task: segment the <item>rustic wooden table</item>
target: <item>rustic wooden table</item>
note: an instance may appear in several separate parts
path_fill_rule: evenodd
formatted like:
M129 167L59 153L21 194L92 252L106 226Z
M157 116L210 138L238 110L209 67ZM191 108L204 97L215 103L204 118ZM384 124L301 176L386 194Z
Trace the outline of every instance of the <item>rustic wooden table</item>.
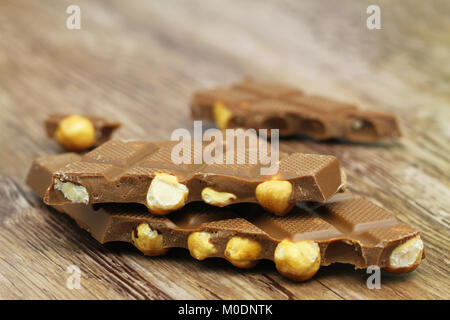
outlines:
M66 29L66 7L74 1L11 1L0 1L0 299L28 298L197 299L260 299L450 299L449 263L450 153L450 3L446 1L380 1L382 30L367 30L366 23L368 2L362 1L247 1L75 1L81 8L81 30ZM41 121L49 112L93 113L122 121L125 125L116 136L120 138L168 139L173 129L183 127L192 128L188 105L191 94L197 89L229 83L240 79L243 75L294 84L311 93L322 94L365 107L394 112L401 121L404 137L397 142L371 145L315 142L296 139L284 140L283 150L310 150L338 156L348 172L350 189L390 211L400 220L421 229L428 257L414 273L402 276L382 275L381 290L371 290L366 287L367 274L346 265L323 267L312 281L293 283L281 277L270 262L264 262L249 271L240 270L221 260L193 261L186 250L175 250L160 258L146 258L130 246L117 244L100 245L70 219L45 206L23 182L32 160L39 156L62 152L55 142L45 137ZM81 289L68 290L66 268L75 264L81 269Z

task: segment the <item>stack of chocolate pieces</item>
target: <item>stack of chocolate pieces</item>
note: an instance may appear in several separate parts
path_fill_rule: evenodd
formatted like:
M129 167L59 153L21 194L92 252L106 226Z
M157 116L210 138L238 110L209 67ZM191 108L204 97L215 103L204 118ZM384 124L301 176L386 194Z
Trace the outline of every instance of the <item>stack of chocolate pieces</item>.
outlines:
M353 264L357 268L366 268L373 265L395 273L410 272L417 267L424 255L423 244L418 231L398 221L386 211L363 199L352 196L345 188L345 176L338 160L332 156L296 153L279 155L277 172L269 175L261 173L267 164L263 164L251 149L241 147L225 148L222 160L211 164L174 164L172 155L176 142L146 142L110 140L84 155L69 153L47 156L34 161L27 178L27 184L49 205L71 217L101 243L120 241L131 243L143 253L152 256L163 254L173 247L187 248L195 259L201 260L211 257L225 258L235 266L243 268L253 267L260 259L274 260L278 272L294 281L303 281L312 277L320 267L337 262Z

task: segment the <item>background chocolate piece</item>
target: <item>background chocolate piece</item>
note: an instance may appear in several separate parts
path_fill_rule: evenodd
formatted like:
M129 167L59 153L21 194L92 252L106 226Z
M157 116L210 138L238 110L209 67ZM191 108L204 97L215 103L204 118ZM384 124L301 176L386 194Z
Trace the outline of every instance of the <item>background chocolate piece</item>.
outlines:
M311 201L324 202L336 193L341 188L341 168L338 160L333 156L294 153L290 155L281 153L279 163L279 170L276 176L261 175L260 169L267 166L262 165L259 161L255 164L248 164L250 157L255 157L249 149L245 149L246 164L236 164L236 158L239 154L238 150L234 149L235 164L174 164L171 159L172 148L179 143L170 141L154 143L148 142L125 142L118 140L112 140L58 169L53 172L53 179L44 197L45 203L55 205L71 203L60 190L55 189L55 179L65 182L69 182L85 187L89 197L88 203L105 203L109 202L124 203L137 203L146 204L147 194L151 181L158 172L170 173L177 176L179 182L187 186L189 193L186 203L194 201L202 201L201 191L207 186L217 191L233 193L237 198L227 203L250 202L257 202L255 195L255 189L261 182L273 179L290 181L292 185L292 193L288 201L293 204L299 201ZM229 155L224 151L224 159Z
M58 210L66 213L101 243L120 241L133 243L132 234L138 225L145 223L162 234L164 248L179 247L187 248L187 239L190 234L197 231L204 231L213 234L211 239L217 249L215 257L224 257L224 249L229 239L237 235L258 241L263 249L259 258L274 260L274 251L280 241L287 238L293 241L312 240L319 244L321 257L321 265L327 265L337 262L353 264L357 268L365 268L374 265L384 268L389 267L389 257L395 248L410 239L419 235L417 230L398 221L384 210L365 200L346 195L339 195L334 201L321 205L297 207L287 217L278 217L266 212L259 206L252 204L242 204L224 208L219 208L196 203L188 205L178 211L163 217L148 215L146 207L136 204L105 204L90 206L74 204L54 206ZM52 178L52 171L70 161L73 155L67 154L38 159L33 164L27 178L27 183L39 196L43 195Z
M121 122L110 121L104 118L100 117L95 117L82 115L91 121L93 125L96 132L96 138L94 146L98 146L102 144L110 139L114 131L121 127ZM53 138L60 121L70 115L66 114L51 114L45 119L44 123L46 132L48 137Z
M383 113L359 110L356 106L321 97L305 95L299 90L278 84L272 84L260 82L247 78L229 88L200 91L194 95L191 105L192 118L218 121L213 112L214 105L219 102L225 106L233 114L227 123L227 127L239 127L259 129L280 129L280 136L288 136L294 134L306 134L316 139L345 138L352 141L363 142L369 142L386 138L396 138L401 136L396 118L392 115Z

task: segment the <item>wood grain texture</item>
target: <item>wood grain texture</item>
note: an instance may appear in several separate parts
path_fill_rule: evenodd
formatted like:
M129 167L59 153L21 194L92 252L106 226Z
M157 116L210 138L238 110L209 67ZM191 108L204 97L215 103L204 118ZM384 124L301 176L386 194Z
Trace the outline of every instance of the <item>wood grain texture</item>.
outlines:
M369 31L366 27L368 1L154 1L75 1L82 9L82 30L70 31L65 26L67 1L11 1L0 1L0 239L0 298L135 299L251 299L450 299L449 265L450 151L450 3L446 1L378 1L382 11L382 30ZM313 280L299 284L283 279L268 261L250 270L240 270L219 259L197 263L183 250L174 250L164 257L146 258L129 245L113 244L101 246L67 217L45 206L23 183L32 160L39 156L61 152L55 142L45 137L42 121L49 112L88 112L122 121L125 125L116 136L127 139L167 139L174 128L192 128L188 105L192 93L197 89L231 83L245 75L292 84L307 91L355 103L363 107L393 112L400 118L404 136L399 142L368 145L291 139L282 141L282 149L296 151L308 150L338 156L348 173L350 189L390 211L400 220L421 229L428 255L416 272L403 276L382 275L381 290L369 290L366 286L367 274L346 265L323 267ZM77 264L82 270L82 288L68 291L66 267Z

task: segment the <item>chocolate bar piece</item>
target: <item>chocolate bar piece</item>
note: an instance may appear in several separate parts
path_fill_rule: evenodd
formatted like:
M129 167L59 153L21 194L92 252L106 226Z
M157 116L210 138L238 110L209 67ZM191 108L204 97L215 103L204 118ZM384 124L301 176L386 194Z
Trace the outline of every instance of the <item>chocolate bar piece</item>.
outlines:
M386 138L396 138L401 136L396 118L392 115L384 113L360 110L356 106L331 100L323 97L306 95L297 89L277 84L261 83L248 78L228 88L223 88L201 91L194 95L191 105L191 115L195 119L213 120L220 129L241 127L257 129L280 129L280 136L289 136L295 134L304 134L319 140L334 138L343 138L357 142L369 142Z
M220 207L241 202L257 202L273 213L280 215L286 214L298 201L309 201L324 202L342 188L341 168L338 160L333 156L295 153L289 155L280 153L276 162L279 170L275 175L264 175L260 173L264 166L252 149L241 147L234 143L232 148L226 148L227 142L223 141L223 164L175 164L172 159L172 153L178 142L171 141L159 142L125 142L118 140L112 140L82 156L53 172L53 178L44 196L44 203L52 205L58 205L70 203L79 203L88 204L113 202L118 203L138 203L146 205L152 214L166 214L182 207L186 202L201 201ZM202 142L202 149L206 148L207 143ZM192 145L192 154L197 152ZM228 160L234 164L226 164Z
M95 132L95 140L92 146L98 146L102 144L110 139L114 131L121 127L121 123L119 122L111 121L101 117L83 116L91 122L94 128ZM54 138L59 125L62 120L70 116L71 115L65 114L51 114L45 119L44 124L46 132L48 137Z
M424 256L424 247L419 232L413 228L398 221L384 210L365 200L339 193L329 202L325 204L304 205L294 208L289 216L279 217L265 212L260 206L253 204L242 204L223 208L219 208L199 203L192 203L175 212L165 216L157 216L149 215L145 207L138 204L104 204L94 205L68 204L54 207L58 210L67 214L101 243L116 241L128 242L133 244L146 255L161 255L173 247L187 248L193 257L200 260L210 257L218 257L225 258L235 266L246 268L253 266L259 259L268 259L274 261L279 272L291 279L298 281L305 280L313 276L320 266L326 266L336 262L353 264L357 268L366 268L370 266L377 266L393 273L412 272L419 264ZM40 196L44 195L52 179L52 173L77 159L77 154L62 154L42 158L35 160L27 178L27 184Z

